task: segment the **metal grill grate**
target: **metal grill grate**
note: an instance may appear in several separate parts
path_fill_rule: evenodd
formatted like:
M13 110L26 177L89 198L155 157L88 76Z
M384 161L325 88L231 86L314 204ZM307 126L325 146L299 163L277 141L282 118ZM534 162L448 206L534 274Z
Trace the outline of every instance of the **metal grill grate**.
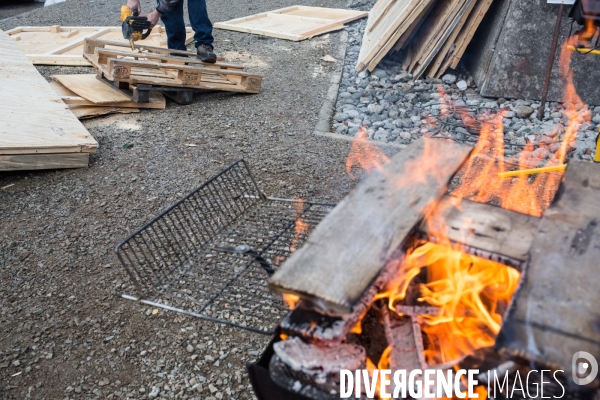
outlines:
M316 226L332 208L333 204L266 197L259 189L253 176L244 160L239 160L205 183L155 218L116 247L117 255L138 290L136 296L121 295L125 298L262 333L271 334L286 311L281 295L267 289L266 280L289 256L293 250L301 245Z

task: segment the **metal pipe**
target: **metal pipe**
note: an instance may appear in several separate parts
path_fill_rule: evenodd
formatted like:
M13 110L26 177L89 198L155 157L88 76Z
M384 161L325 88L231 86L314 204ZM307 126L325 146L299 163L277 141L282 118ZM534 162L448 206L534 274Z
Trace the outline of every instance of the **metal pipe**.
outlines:
M541 120L543 119L547 97L549 90L550 81L555 58L558 41L560 30L561 22L563 14L564 7L563 3L559 6L557 19L555 24L552 42L545 79L544 86L541 99L541 103L540 107L538 111L538 119Z

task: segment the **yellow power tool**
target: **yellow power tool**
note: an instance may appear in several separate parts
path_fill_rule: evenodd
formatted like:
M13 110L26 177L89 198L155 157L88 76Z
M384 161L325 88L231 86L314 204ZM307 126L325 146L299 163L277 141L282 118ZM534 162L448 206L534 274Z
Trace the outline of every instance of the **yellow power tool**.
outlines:
M152 28L150 23L146 17L140 17L137 9L131 10L128 6L124 5L121 9L122 31L124 39L129 40L132 50L136 49L135 48L134 42L140 40L146 39L150 35Z

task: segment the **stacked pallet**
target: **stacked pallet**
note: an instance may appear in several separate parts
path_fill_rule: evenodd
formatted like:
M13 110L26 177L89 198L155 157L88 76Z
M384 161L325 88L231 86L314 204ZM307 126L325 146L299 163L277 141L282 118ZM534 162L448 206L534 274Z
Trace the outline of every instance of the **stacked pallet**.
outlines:
M92 39L84 39L84 58L90 62L97 71L98 77L116 88L132 93L133 100L140 103L148 102L148 93L153 90L161 91L181 104L188 104L192 101L190 96L183 96L198 90L214 90L247 93L260 93L263 75L246 73L243 66L225 63L218 59L215 64L201 62L194 52L171 50L150 46L136 44L134 52L125 44Z
M449 67L455 69L493 0L379 0L371 11L365 31L356 69L358 71L367 70L372 71L386 55L397 52L402 62L403 68L418 78L424 75L428 77L440 77Z

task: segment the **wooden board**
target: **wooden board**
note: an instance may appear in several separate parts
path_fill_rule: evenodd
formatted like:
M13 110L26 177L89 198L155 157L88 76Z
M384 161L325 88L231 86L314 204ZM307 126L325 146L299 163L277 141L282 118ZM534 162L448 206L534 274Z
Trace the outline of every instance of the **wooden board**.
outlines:
M84 106L80 105L70 106L70 109L77 118L81 120L93 118L99 116L119 113L123 114L138 113L139 109L135 108L119 107L109 106L111 107Z
M128 44L127 40L123 39L121 27L68 27L54 26L38 27L24 26L15 28L7 32L18 46L34 64L41 64L75 66L89 66L88 62L83 58L83 42L85 38L94 38ZM148 38L137 43L166 48L167 44L166 31L160 26L156 26ZM194 33L191 28L187 28L186 44L192 42Z
M422 2L419 0L380 0L371 11L369 15L369 20L364 35L356 66L356 71L361 71L366 68L388 42L393 35L397 33L410 14L419 4L428 2L428 0ZM407 27L411 24L407 24Z
M146 46L140 48L136 47L135 51L106 48L118 44L91 39L86 39L84 43L84 57L91 62L101 76L112 82L121 89L123 84L128 87L140 84L181 88L203 89L250 93L260 93L262 79L261 75L243 72L243 67L219 62L212 64L203 63L197 59L194 53L178 52L182 56L175 56L163 54L156 54L154 48Z
M342 29L345 23L366 17L369 13L360 11L317 7L293 6L281 9L240 18L214 24L215 28L230 30L297 41L304 40L330 31Z
M398 30L393 34L381 48L376 55L370 62L367 67L368 71L373 71L379 63L394 47L396 43L404 37L408 40L411 36L408 32L416 27L415 22L417 19L427 14L431 6L431 4L436 2L425 0L418 3L417 7L412 10Z
M50 82L50 85L61 98L64 103L69 105L69 106L73 112L75 106L89 106L97 108L115 107L122 108L139 108L162 109L166 108L166 98L159 92L155 91L151 91L149 101L148 103L137 103L129 99L125 102L97 104L77 95L77 94L71 91L58 82ZM96 81L96 75L91 75L95 79ZM109 86L104 83L98 82L106 86Z
M425 41L420 43L419 54L415 63L411 66L412 73L417 80L425 71L435 56L440 50L458 24L465 12L474 4L475 0L453 0L451 4L440 19L436 21L432 28L433 36L428 36Z
M452 50L455 45L455 41L459 34L461 32L476 4L476 0L471 0L467 5L466 9L455 25L452 28L449 36L443 45L434 56L432 61L427 70L427 77L435 77L437 73L449 52Z
M2 122L0 126L0 155L7 155L94 152L98 144L85 128L71 112L27 58L5 32L0 31L0 79L2 111Z
M295 252L269 280L269 287L274 290L296 294L308 300L317 301L321 308L347 314L377 277L393 252L397 250L419 223L426 208L441 198L447 189L447 183L468 156L472 147L434 139L419 139L395 156L382 172L372 172L318 225L302 248ZM411 180L415 168L421 168L427 162L438 178L437 182L430 177L420 180ZM430 153L436 155L425 160ZM403 186L398 183L407 180Z
M435 216L434 226L447 226L448 239L455 243L468 246L472 252L475 249L488 253L492 257L498 257L493 260L520 269L526 263L540 220L536 217L515 212L491 205L479 203L467 200L461 200L458 208L452 205L453 200L451 196L446 196L439 204L440 214ZM429 225L424 221L419 229L425 236L430 236ZM430 241L437 241L436 237L430 237ZM442 219L442 223L435 222L438 218Z
M85 168L89 165L89 153L61 153L59 154L34 154L12 155L0 155L0 171L38 170L45 169Z
M600 255L600 165L584 161L570 160L563 184L554 202L543 216L529 254L530 262L497 340L497 347L506 351L565 371L570 377L573 355L580 351L588 352L600 361L600 331L598 327L600 319L600 292L598 288L598 262Z
M493 0L479 0L477 5L466 24L465 28L459 35L455 43L455 50L449 66L454 69L458 66L458 63L464 54L468 45L471 41L482 20L492 4Z
M95 104L99 104L127 102L131 99L121 92L113 88L97 79L95 74L80 74L76 75L55 75L51 76L71 91Z

